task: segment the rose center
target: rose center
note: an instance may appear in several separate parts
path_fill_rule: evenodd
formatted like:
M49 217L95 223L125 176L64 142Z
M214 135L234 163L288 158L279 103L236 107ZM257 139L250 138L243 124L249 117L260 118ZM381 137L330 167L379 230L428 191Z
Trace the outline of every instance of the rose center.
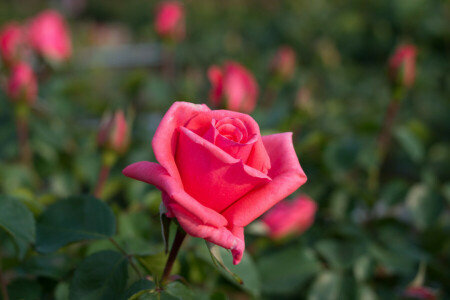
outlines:
M248 134L247 129L244 123L240 120L235 118L231 118L227 117L222 119L218 121L213 120L214 126L219 134L225 138L236 143L242 144L248 142Z

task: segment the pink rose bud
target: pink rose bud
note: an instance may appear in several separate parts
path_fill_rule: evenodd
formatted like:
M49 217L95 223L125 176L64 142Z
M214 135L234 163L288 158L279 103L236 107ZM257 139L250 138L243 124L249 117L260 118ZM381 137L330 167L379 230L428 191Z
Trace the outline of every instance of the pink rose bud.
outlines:
M436 292L426 287L420 286L418 287L414 286L410 286L403 292L403 296L409 298L411 298L421 300L436 300L437 298Z
M296 67L296 56L295 52L292 47L288 46L281 46L278 50L273 59L271 63L271 71L282 79L285 80L291 79L294 74Z
M270 238L278 239L293 233L300 234L307 230L314 222L315 215L317 207L316 203L307 196L303 195L298 197L294 200L289 202L285 200L279 203L263 216L262 221L268 226Z
M4 63L8 66L12 67L11 66L20 61L23 48L24 44L24 38L23 29L18 24L14 23L10 23L5 25L2 29L0 33L0 54Z
M36 100L37 96L37 81L32 69L26 63L22 62L14 66L12 69L10 77L8 78L7 87L7 93L12 101L24 101L30 104Z
M167 212L167 217L177 219L180 226L191 236L202 238L212 243L231 250L235 265L241 261L244 250L244 227L257 218L275 204L296 190L306 181L306 177L299 163L292 141L292 133L284 133L261 136L258 124L249 115L226 110L210 110L207 106L183 102L175 102L163 118L155 133L152 143L154 155L159 163L143 161L132 164L123 170L124 175L153 185L162 191L162 200Z
M185 13L182 4L176 1L168 1L160 4L157 9L156 13L155 26L156 31L161 37L177 41L181 41L185 35Z
M33 49L39 54L45 58L53 62L60 62L69 58L72 50L70 35L65 21L59 12L52 10L47 10L42 12L30 21L28 29L28 39Z
M117 110L114 115L107 114L103 117L98 134L97 140L100 147L102 148L109 149L120 154L124 153L127 150L129 142L129 134L128 127L126 119L122 110Z
M226 62L223 68L216 66L211 66L208 71L208 77L212 86L210 93L210 99L213 105L219 107L223 101L226 108L232 110L247 113L251 113L255 108L259 91L258 85L252 74L245 68L241 65L235 62Z
M414 84L415 76L415 71L416 59L417 51L415 46L411 45L403 45L396 49L394 55L390 58L389 63L389 74L392 81L397 84L410 88Z

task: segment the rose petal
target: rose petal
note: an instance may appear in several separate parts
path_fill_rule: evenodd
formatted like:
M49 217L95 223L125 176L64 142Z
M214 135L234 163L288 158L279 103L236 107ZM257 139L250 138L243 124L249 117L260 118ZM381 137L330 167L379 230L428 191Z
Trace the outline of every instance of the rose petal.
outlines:
M186 123L192 118L201 112L210 112L209 108L205 105L200 105L184 102L175 102L164 116L159 125L152 140L152 145L155 156L158 161L175 180L179 181L180 177L178 171L174 158L177 146L177 142L179 133L177 129L180 125L184 125Z
M263 142L271 160L272 167L267 174L272 178L272 181L265 185L253 190L226 209L222 214L230 222L230 226L244 227L261 215L275 204L289 195L306 182L306 177L298 161L292 142L292 133L282 133L262 137Z
M150 162L142 161L130 165L122 171L125 176L148 183L154 185L163 192L167 194L168 198L164 199L164 203L167 207L172 204L172 200L173 200L192 214L196 216L201 222L215 226L227 226L227 220L217 212L200 204L197 200L193 198L184 191L182 185L174 180L162 166L158 164Z
M207 207L219 212L224 209L256 187L269 182L271 179L264 174L254 169L244 165L242 161L234 158L216 146L184 127L181 127L176 156L176 161L181 178L186 192L202 204Z

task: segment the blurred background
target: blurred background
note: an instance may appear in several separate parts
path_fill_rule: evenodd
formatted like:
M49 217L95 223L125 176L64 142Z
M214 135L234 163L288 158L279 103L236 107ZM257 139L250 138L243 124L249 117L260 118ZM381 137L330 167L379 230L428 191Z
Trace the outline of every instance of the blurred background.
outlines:
M112 164L100 197L113 209L117 219L118 239L134 254L157 259L162 251L158 210L161 194L151 186L125 178L120 172L127 164L143 160L154 161L151 140L161 118L174 101L205 103L211 107L208 67L236 60L252 73L260 88L255 110L251 114L260 125L262 134L290 131L294 132L294 146L309 181L293 195L306 194L318 204L314 225L302 234L274 240L254 226L245 234L249 260L235 271L247 282L244 287L237 285L213 266L197 247L198 241L192 238L181 255L177 271L190 283L192 290L207 299L450 299L450 2L442 0L367 0L265 1L239 0L211 0L181 1L185 11L185 35L183 39L168 41L157 34L154 24L158 1L140 0L118 1L61 0L57 1L23 0L1 0L0 5L0 24L12 21L24 23L44 9L53 8L65 17L71 35L73 50L70 60L50 70L40 66L37 60L38 95L30 116L30 147L33 153L33 168L19 162L14 109L5 92L0 90L0 194L16 196L38 217L47 206L61 198L91 192L96 186L105 157L96 140L103 113L123 110L129 126L129 147ZM25 277L20 283L37 292L28 299L66 299L73 269L88 255L109 247L102 241L69 246L58 253L59 265L53 266L47 256L41 256L30 250L24 263L14 258L13 249L4 240L3 248L9 281ZM398 47L405 44L414 45L416 52L413 84L406 88L391 80L388 62ZM280 46L289 46L295 51L294 70L286 79L272 75L273 58ZM386 153L380 156L378 142L385 123L388 108L396 100L399 105L394 117ZM421 292L407 293L412 287Z

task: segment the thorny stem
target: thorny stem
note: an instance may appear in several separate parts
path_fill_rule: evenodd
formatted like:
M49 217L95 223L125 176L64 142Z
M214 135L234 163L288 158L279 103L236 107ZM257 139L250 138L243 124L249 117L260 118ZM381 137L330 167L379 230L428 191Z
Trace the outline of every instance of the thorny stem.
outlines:
M109 175L110 169L110 167L104 164L103 164L101 168L96 186L94 192L94 196L98 198L100 198L101 194L102 194L103 188Z
M125 256L129 262L131 266L139 277L142 278L142 275L135 263L133 262L132 257L132 256L125 251L113 238L109 238L109 241Z
M180 227L178 227L177 230L176 235L165 266L162 277L162 283L166 282L169 277L174 263L181 246L186 236L186 232Z

